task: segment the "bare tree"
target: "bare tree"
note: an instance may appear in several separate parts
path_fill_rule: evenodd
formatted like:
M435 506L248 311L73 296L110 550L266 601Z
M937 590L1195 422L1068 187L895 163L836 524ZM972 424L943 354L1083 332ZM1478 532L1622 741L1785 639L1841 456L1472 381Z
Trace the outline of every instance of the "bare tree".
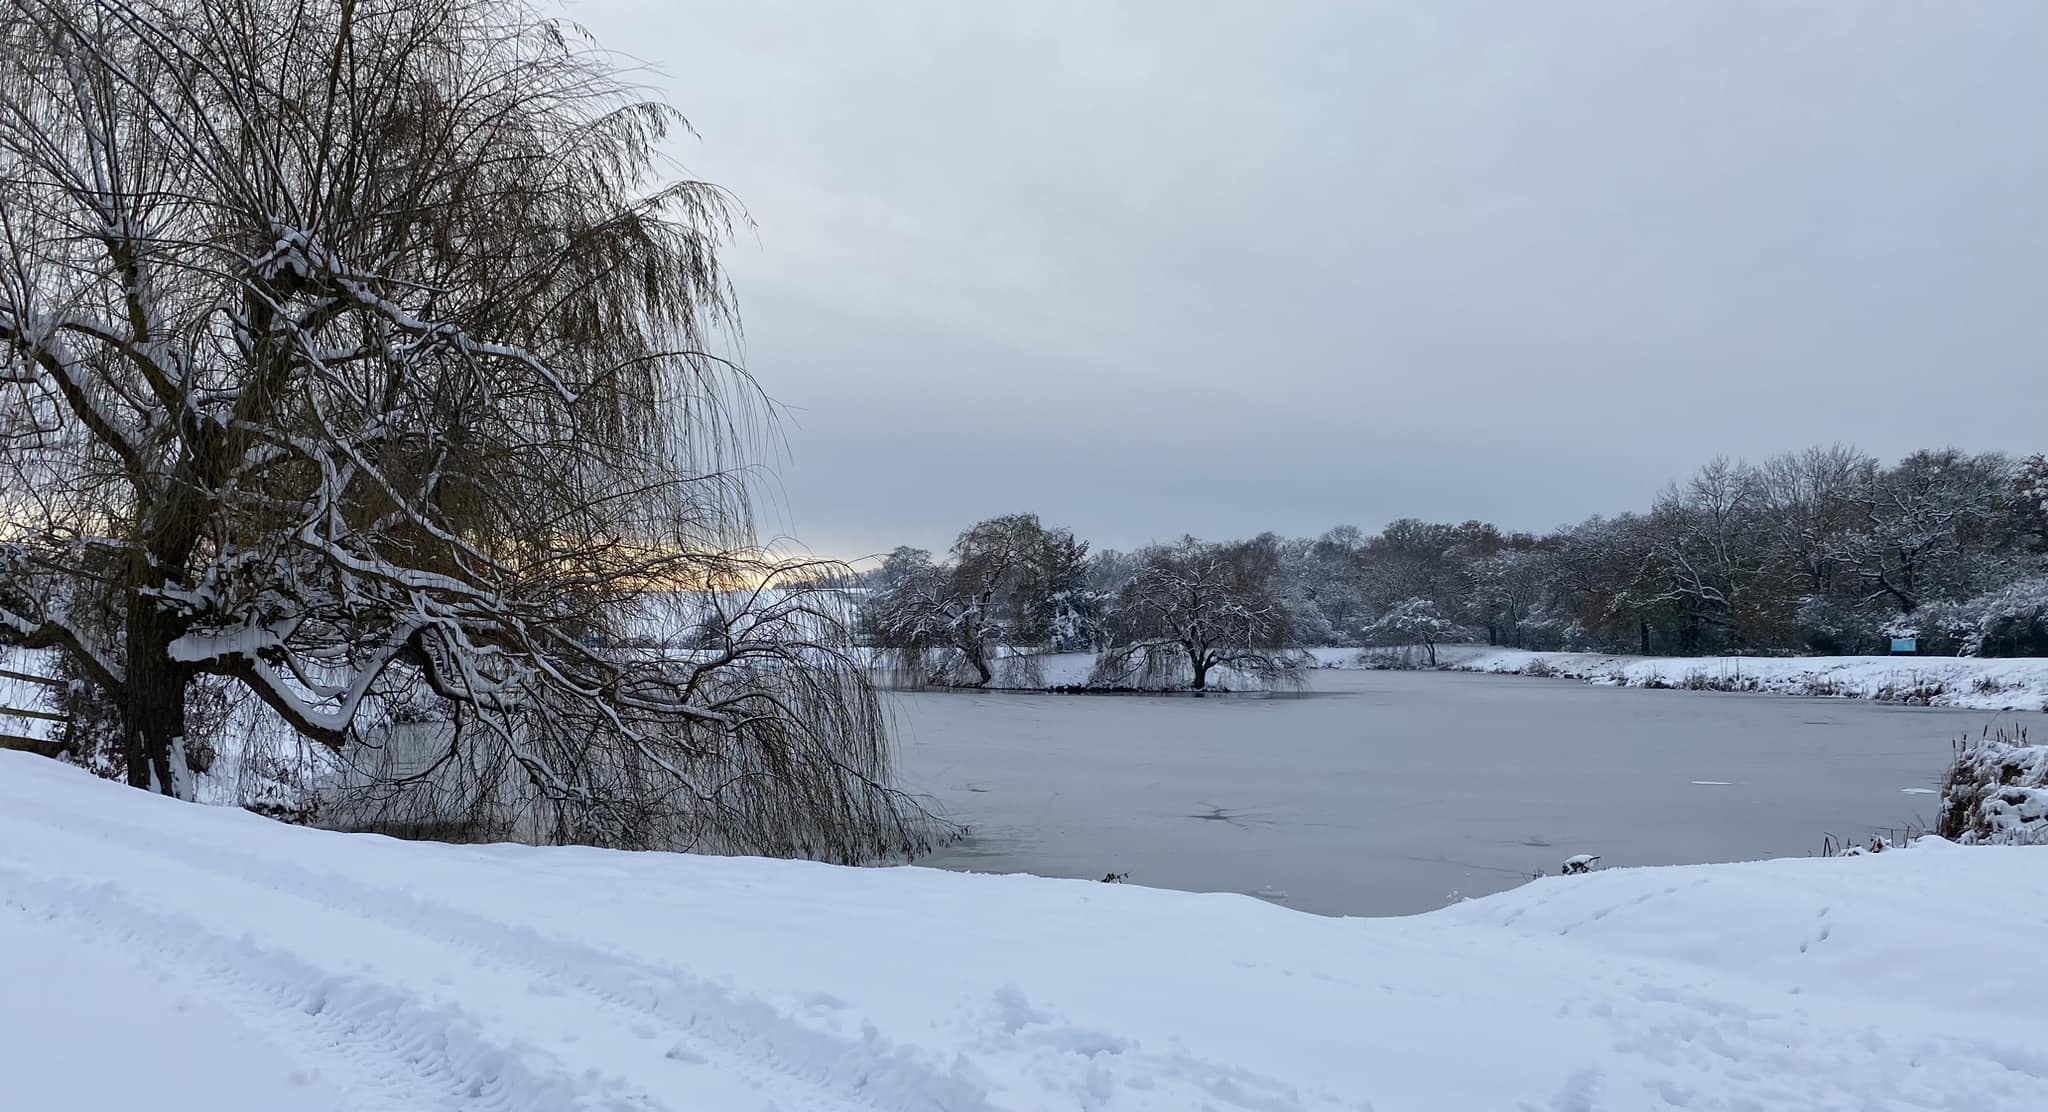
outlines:
M994 681L998 662L1018 650L1063 648L1062 642L1086 641L1092 616L1085 609L1084 561L1086 546L1064 529L1043 527L1034 514L1012 514L982 521L962 532L951 550L951 564L935 565L925 551L899 547L876 573L879 588L863 612L863 630L871 641L889 655L899 674L914 682L983 687Z
M1880 467L1877 460L1855 449L1839 444L1775 456L1759 469L1764 499L1763 518L1774 558L1791 578L1790 586L1809 596L1823 595L1841 588L1845 577L1854 570L1856 532L1863 521L1862 499L1872 487Z
M1111 644L1099 659L1090 682L1098 685L1208 688L1212 672L1227 670L1263 686L1300 684L1306 663L1276 582L1280 555L1268 540L1212 545L1187 536L1176 544L1144 549L1135 578L1123 588L1109 622Z
M902 845L914 836L888 780L881 712L831 613L786 593L755 594L748 635L692 651L622 650L662 592L750 589L780 570L752 545L745 469L768 414L751 379L726 356L737 325L715 251L736 218L725 193L701 182L655 183L655 146L681 119L621 80L609 56L517 0L438 0L390 6L343 0L6 0L0 36L0 364L8 394L0 450L11 486L0 631L10 643L58 650L119 707L128 780L174 794L187 783L187 698L199 680L242 688L300 736L342 753L363 739L366 716L401 687L422 686L451 708L445 756L499 755L552 838L649 845L712 838L769 852L854 858Z

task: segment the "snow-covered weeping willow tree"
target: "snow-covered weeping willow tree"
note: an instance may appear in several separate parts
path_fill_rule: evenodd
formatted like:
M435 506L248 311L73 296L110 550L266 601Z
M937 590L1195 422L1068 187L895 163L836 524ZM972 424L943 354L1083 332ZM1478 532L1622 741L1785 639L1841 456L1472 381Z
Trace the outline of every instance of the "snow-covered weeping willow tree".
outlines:
M522 810L542 837L614 844L697 844L852 860L904 847L918 837L915 812L889 787L884 720L833 611L786 592L763 593L688 648L615 648L650 624L649 601L760 583L777 570L753 545L744 475L767 422L755 384L728 358L737 325L715 252L736 217L724 193L702 182L655 183L656 145L681 119L622 80L607 54L516 0L0 0L0 485L0 638L55 651L116 713L129 782L175 794L186 784L187 700L196 689L242 689L299 736L345 756L367 743L370 711L415 686L448 711L431 770L442 806Z

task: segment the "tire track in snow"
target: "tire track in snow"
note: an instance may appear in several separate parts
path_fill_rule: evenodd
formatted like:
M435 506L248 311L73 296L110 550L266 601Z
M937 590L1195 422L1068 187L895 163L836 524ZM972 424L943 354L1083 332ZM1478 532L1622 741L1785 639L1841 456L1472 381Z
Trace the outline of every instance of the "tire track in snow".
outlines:
M194 842L160 830L102 821L90 827L71 822L66 814L38 808L12 812L62 832L289 895L345 916L368 920L578 992L645 1019L655 1019L682 1036L689 1052L716 1068L766 1082L796 1083L796 1106L827 1108L862 1105L891 1112L997 1112L988 1097L989 1084L962 1061L942 1070L922 1051L893 1044L869 1024L857 1042L796 1021L763 999L738 994L693 974L632 959L337 874L298 868L221 845ZM830 1105L815 1104L819 1095L836 1098Z
M543 1056L531 1046L490 1040L475 1020L453 1005L428 1005L404 990L361 977L331 974L293 955L222 935L185 916L144 908L126 899L113 884L86 886L38 877L2 862L6 906L54 920L112 946L203 995L236 1005L234 1012L262 1016L267 1034L291 1033L288 1050L298 1058L340 1066L320 1073L351 1089L351 1106L364 1095L397 1112L439 1108L497 1112L557 1112L580 1109L614 1112L661 1112L662 1106L620 1084L546 1069L536 1063Z

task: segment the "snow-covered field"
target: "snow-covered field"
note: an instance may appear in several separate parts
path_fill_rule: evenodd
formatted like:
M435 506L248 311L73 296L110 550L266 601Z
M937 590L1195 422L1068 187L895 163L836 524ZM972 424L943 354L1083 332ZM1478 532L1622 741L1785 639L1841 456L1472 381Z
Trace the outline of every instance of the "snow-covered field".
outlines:
M1872 857L1596 872L1400 920L1321 919L1239 896L1205 896L1084 882L589 850L411 844L281 826L244 813L150 798L38 758L0 752L0 1072L8 1108L236 1112L277 1109L942 1110L1651 1109L2037 1109L2048 1107L2048 1017L2035 975L2048 908L2048 849L1921 847Z
M1454 670L1555 676L1611 685L1649 687L1691 687L1797 695L1875 699L1984 710L2048 711L2048 658L1869 657L1735 657L1655 658L1587 653L1548 652L1456 646L1438 650L1441 659Z

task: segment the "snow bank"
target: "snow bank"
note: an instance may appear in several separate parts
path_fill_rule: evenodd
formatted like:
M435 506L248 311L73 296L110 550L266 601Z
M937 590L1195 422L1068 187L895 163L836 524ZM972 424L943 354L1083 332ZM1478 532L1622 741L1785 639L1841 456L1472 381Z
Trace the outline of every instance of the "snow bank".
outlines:
M1449 668L1462 671L1552 676L1618 686L1659 687L1872 699L1983 710L2048 710L2048 658L1861 657L1736 657L1654 658L1617 655L1462 648L1438 650Z
M2031 978L2048 903L2048 849L1932 845L1870 857L1601 872L1554 879L1414 919L1347 920L1312 917L1252 899L1070 881L578 849L412 844L282 826L246 814L147 797L38 758L0 752L0 1063L11 1105L29 1108L265 1109L1010 1110L1648 1109L2043 1109L2048 1100L2048 1019Z

